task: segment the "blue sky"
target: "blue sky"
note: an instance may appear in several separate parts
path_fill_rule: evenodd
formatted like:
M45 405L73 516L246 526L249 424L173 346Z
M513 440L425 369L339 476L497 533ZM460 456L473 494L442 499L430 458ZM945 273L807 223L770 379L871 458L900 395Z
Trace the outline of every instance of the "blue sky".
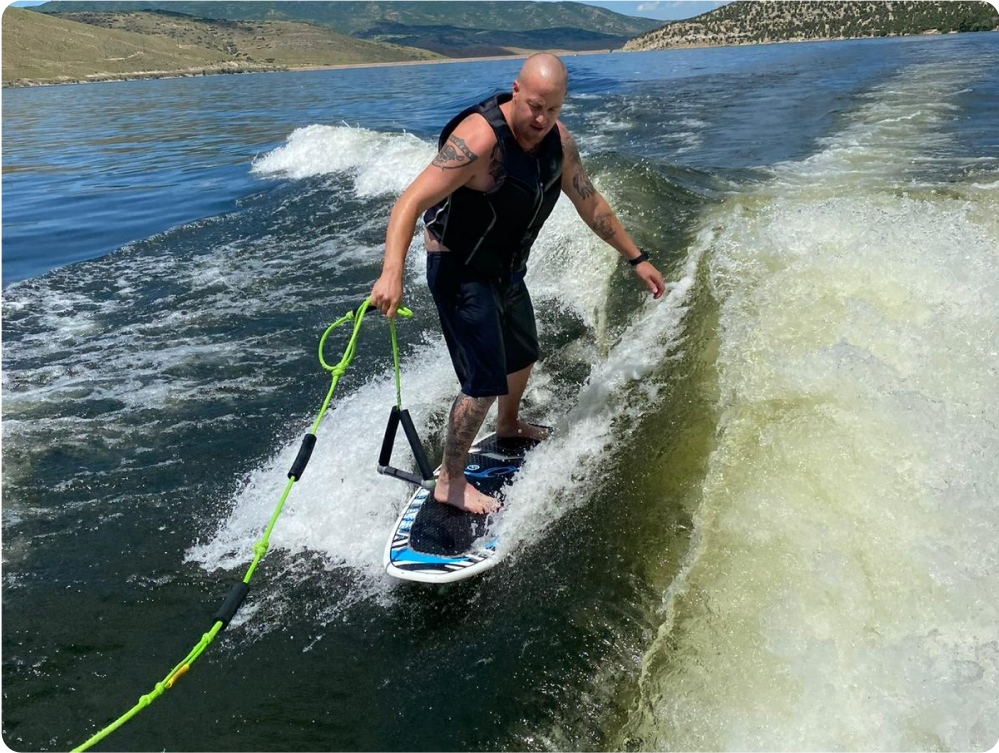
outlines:
M688 18L708 12L726 4L726 1L706 0L672 0L668 1L630 0L578 0L587 4L603 7L622 14L662 20L674 20Z
M672 20L692 17L715 9L728 3L724 1L709 0L578 0L587 4L603 7L625 15L640 16L653 19ZM39 5L46 0L16 0L12 4L18 6Z

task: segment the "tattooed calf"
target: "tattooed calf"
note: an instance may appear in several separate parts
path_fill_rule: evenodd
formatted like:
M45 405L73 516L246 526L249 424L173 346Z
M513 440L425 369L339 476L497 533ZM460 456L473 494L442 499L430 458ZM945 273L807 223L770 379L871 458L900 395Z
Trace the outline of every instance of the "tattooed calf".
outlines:
M445 443L444 456L442 465L450 478L460 478L463 473L465 458L477 432L496 397L472 397L460 392L453 402L449 420L449 432L448 439Z

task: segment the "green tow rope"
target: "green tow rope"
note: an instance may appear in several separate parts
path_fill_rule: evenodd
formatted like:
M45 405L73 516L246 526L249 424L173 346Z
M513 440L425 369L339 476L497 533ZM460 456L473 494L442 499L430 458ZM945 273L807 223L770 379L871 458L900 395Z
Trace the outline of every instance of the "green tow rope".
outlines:
M273 513L261 539L253 545L254 557L244 577L230 593L214 618L212 627L180 662L149 693L142 696L130 710L79 746L73 749L73 753L87 750L123 725L167 690L184 674L234 616L249 590L249 583L256 568L268 549L270 536L295 481L300 479L316 442L316 432L330 404L336 386L350 364L355 353L357 337L365 314L371 302L367 298L356 311L349 312L329 326L320 339L318 354L321 366L331 374L331 385L314 423L305 438L297 458L288 474L289 480ZM354 321L353 331L341 360L334 367L326 363L323 353L325 341L333 330L348 321ZM398 349L394 319L389 320L395 373L397 405L401 407L401 383ZM412 312L404 307L399 307L396 312L403 317L412 317Z

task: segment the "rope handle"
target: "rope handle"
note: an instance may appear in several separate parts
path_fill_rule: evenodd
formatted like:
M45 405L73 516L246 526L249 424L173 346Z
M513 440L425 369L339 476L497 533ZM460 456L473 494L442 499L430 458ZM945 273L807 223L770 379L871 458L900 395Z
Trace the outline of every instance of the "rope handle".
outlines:
M371 303L371 299L367 297L355 311L351 311L336 321L327 328L320 339L318 350L318 358L323 369L331 373L334 388L339 379L345 372L354 355L357 336L365 314ZM325 361L324 354L325 341L332 331L344 323L356 319L353 332L340 362L332 366ZM402 407L401 386L401 378L399 360L399 355L394 318L390 318L389 321L396 388L396 404L400 411ZM396 312L400 317L409 318L413 316L412 310L399 305ZM312 432L314 434L328 405L328 399L322 409L313 427Z

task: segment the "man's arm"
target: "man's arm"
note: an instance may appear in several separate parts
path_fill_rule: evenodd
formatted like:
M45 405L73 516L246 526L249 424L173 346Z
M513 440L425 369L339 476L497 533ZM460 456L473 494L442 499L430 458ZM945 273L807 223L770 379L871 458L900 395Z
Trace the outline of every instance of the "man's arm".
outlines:
M596 234L613 247L625 258L630 260L638 257L642 253L627 233L608 203L594 187L584 168L574 139L560 121L558 125L562 142L564 157L561 187L563 192L568 195L580 217ZM649 261L645 261L634 267L634 271L658 300L665 289L662 276Z
M489 155L495 143L495 134L482 117L470 116L456 128L435 158L403 193L393 207L387 231L385 253L381 275L374 285L371 295L372 304L389 317L393 317L402 300L404 264L418 219L424 212L489 167Z

